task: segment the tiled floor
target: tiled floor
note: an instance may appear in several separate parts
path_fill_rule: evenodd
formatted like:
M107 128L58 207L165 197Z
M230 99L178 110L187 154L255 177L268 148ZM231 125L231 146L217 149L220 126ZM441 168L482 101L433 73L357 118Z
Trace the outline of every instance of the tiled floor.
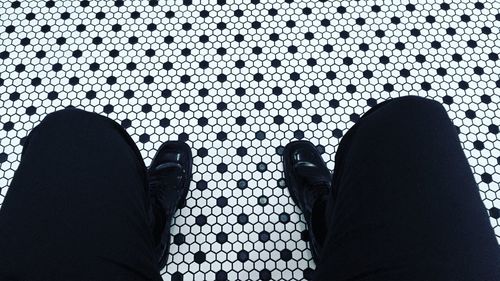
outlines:
M165 280L307 279L315 267L303 236L305 228L303 216L289 197L283 182L280 148L293 139L307 139L318 145L329 168L334 169L333 157L340 139L359 117L372 106L391 97L417 95L431 98L443 103L454 123L460 130L460 138L473 170L496 233L500 242L500 142L499 138L500 112L499 46L500 2L494 0L382 1L273 0L79 1L18 1L2 0L0 7L0 205L19 162L22 138L48 113L70 105L103 114L121 123L138 143L147 165L163 140L183 139L191 146L195 156L194 178L186 207L176 216L171 257L164 273Z

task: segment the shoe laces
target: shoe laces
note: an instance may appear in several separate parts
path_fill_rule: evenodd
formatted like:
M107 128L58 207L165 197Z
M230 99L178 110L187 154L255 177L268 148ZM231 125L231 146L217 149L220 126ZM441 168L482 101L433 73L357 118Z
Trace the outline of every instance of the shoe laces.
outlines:
M330 187L331 185L330 178L325 176L322 172L321 168L309 162L297 162L296 165L301 166L296 172L305 180L304 186L306 190L305 195L314 201L326 195L330 192Z
M182 166L176 163L167 162L157 166L154 170L149 173L148 181L150 198L152 203L162 207L169 214L174 212L180 195L180 188L183 172Z
M321 200L325 198L328 194L330 191L330 183L325 181L320 181L305 185L308 190L306 193L308 197L309 197L313 200L310 202L316 202L317 200ZM314 203L310 206L312 212L312 210Z
M307 186L312 189L329 189L330 184L330 178L329 176L325 178L325 176L322 172L321 168L309 162L301 161L294 164L301 167L297 169L297 173L306 180Z

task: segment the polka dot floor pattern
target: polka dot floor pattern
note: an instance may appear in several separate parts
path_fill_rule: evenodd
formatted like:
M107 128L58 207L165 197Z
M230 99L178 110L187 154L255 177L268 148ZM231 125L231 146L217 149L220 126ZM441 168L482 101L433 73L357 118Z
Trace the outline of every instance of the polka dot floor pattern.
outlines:
M24 137L48 113L70 106L100 113L122 124L138 144L147 166L163 141L181 139L191 145L194 156L194 175L186 206L176 214L170 260L162 273L165 280L309 280L315 267L307 245L304 218L292 201L284 184L280 154L285 144L294 139L307 139L317 145L331 170L334 166L333 158L342 135L371 107L388 98L410 95L427 97L442 102L456 126L496 234L500 242L500 143L499 139L500 71L499 52L500 2L491 0L469 1L462 0L414 1L249 0L101 1L3 1L0 6L0 205L8 189L9 183L19 163Z

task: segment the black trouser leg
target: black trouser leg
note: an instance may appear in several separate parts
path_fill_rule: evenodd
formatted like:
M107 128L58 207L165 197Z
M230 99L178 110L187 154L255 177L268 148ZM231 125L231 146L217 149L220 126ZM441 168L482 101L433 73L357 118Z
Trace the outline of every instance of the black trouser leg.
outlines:
M418 97L405 97L387 101L370 110L343 138L336 156L333 183L334 192L328 203L326 214L328 229L321 261L317 268L316 280L480 280L500 280L500 265L499 248L484 206L480 198L478 188L458 138L456 130L443 107L438 102Z
M78 109L66 109L48 115L29 135L24 146L21 161L12 181L0 212L0 280L161 280L153 251L153 241L148 208L146 167L134 142L120 125L108 118Z

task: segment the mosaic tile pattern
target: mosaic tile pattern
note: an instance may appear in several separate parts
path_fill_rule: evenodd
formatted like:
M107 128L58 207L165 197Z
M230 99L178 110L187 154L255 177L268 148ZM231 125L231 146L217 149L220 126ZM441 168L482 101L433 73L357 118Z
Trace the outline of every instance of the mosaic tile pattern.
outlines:
M442 102L460 133L460 138L474 173L496 234L500 242L500 143L499 139L500 111L499 45L500 2L492 0L384 1L271 0L79 1L4 1L0 5L0 205L18 165L24 137L46 114L70 105L105 115L121 123L138 144L147 165L162 142L169 139L185 140L192 148L194 155L194 175L186 207L175 217L169 263L162 272L165 280L308 280L315 267L308 246L303 215L293 203L284 184L280 154L284 145L293 139L307 139L317 145L331 170L334 166L333 157L342 136L370 107L393 96L417 95Z

